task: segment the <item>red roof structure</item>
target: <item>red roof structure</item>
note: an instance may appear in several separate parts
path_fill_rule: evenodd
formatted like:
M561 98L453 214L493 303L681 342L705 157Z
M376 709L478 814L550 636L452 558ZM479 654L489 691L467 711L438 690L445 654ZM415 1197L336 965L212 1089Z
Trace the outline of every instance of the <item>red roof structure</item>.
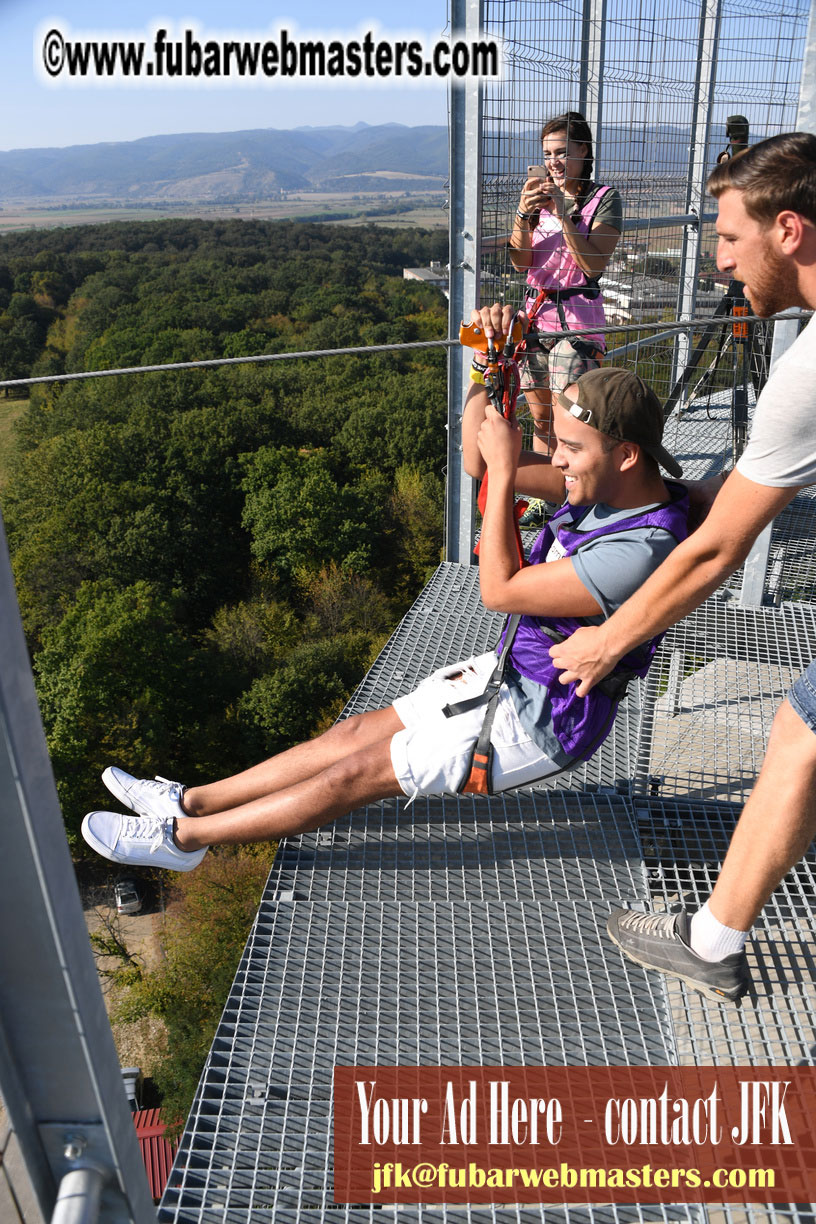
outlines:
M138 1110L133 1114L135 1128L147 1174L152 1197L156 1202L160 1199L169 1176L176 1148L165 1137L166 1125L161 1119L160 1108Z

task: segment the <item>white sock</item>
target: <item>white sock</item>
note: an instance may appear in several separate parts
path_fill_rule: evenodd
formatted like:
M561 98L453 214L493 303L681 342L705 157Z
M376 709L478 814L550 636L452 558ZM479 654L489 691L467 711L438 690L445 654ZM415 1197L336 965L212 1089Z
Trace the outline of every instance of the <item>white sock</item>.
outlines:
M692 916L690 927L690 942L692 950L703 959L710 962L716 962L731 954L742 951L749 933L725 926L711 912L708 902Z

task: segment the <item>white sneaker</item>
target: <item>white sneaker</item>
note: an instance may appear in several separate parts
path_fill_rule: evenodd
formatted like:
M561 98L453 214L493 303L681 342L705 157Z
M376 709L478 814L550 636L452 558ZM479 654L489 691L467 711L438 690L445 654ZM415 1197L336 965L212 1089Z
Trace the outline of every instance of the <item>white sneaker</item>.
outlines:
M158 777L154 780L136 778L117 767L107 767L102 774L102 781L110 792L123 804L141 816L165 819L169 817L177 818L189 815L182 809L180 801L185 788L182 784Z
M136 866L159 867L179 871L193 870L202 860L208 848L189 852L178 849L173 839L173 817L162 818L153 816L130 816L104 811L94 811L85 816L81 829L84 840L102 856L114 862Z

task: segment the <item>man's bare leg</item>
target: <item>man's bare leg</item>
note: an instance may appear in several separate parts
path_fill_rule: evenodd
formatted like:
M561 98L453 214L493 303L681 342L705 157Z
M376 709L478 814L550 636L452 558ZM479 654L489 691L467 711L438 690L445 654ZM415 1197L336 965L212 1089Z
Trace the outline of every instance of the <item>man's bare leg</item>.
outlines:
M318 775L334 763L382 740L388 743L394 734L403 729L403 724L391 705L384 709L368 712L342 720L314 739L300 744L238 774L210 784L188 788L184 793L182 807L188 814L199 818L236 809Z
M709 901L709 908L720 923L737 930L749 930L774 890L794 864L801 859L816 834L816 735L802 720L786 699L776 713L764 762L758 780L737 824L720 874Z
M750 989L750 975L744 946L748 932L777 885L806 851L816 832L816 737L786 699L776 713L761 773L736 827L719 878L708 902L691 917L685 909L675 913L644 913L626 909L614 909L607 923L608 934L626 956L640 965L674 976L718 1002L737 1000Z
M273 840L285 836L313 830L367 803L403 794L393 770L390 752L390 734L376 742L345 755L311 777L236 807L213 814L177 820L173 838L180 850L193 851L213 844L234 844Z

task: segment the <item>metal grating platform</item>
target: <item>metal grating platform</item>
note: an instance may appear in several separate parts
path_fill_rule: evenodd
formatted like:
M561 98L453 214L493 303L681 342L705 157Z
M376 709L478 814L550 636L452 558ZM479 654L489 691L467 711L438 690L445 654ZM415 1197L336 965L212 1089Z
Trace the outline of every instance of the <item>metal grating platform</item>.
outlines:
M615 796L513 791L487 802L468 796L426 799L390 801L359 810L325 830L289 839L280 846L269 880L268 893L281 896L292 890L298 899L443 901L587 900L595 903L648 895L639 838L628 802Z
M758 745L738 783L747 790L758 762L764 730L790 672L800 667L816 644L816 619L810 604L751 610L714 598L666 637L657 668L635 697L591 790L528 788L485 800L461 797L377 803L324 830L282 843L204 1073L159 1215L166 1222L333 1219L373 1220L373 1207L340 1207L331 1202L331 1072L335 1063L519 1064L811 1062L816 1054L812 902L816 889L812 860L795 870L776 895L751 944L757 990L738 1007L724 1009L612 955L603 929L611 903L663 908L686 898L698 903L709 891L739 810L734 804L710 798L727 787L747 738ZM478 598L478 573L470 567L443 564L385 648L344 713L384 704L432 669L493 644L499 618L483 611ZM400 1220L619 1222L633 1220L814 1221L808 1208L399 1207ZM736 667L742 688L722 686L721 666ZM625 794L603 784L603 775L636 782Z
M652 697L647 699L635 790L643 794L657 786L661 794L745 802L760 769L772 720L791 683L816 654L816 604L790 603L778 608L745 608L715 596L668 632L647 681Z
M286 1212L332 1209L334 1219L347 1213L332 1205L331 1083L335 1064L565 1065L673 1062L670 1022L660 982L617 958L597 956L607 909L582 902L401 903L385 902L279 902L264 900L236 977L162 1205L160 1220L221 1219L287 1217ZM503 1218L481 1207L472 1218ZM425 1209L416 1217L435 1218L439 1209Z
M732 408L733 392L723 391L714 394L711 398L690 403L679 412L675 410L666 421L663 441L670 453L676 457L683 468L684 477L690 479L703 479L732 465ZM753 412L754 401L752 390L749 411Z
M748 950L754 985L753 993L737 1008L724 1009L672 982L667 983L680 1063L796 1065L815 1061L816 1053L816 848L812 848L777 888L753 930ZM681 902L695 910L709 896L741 809L738 805L645 799L635 801L635 811L643 841L644 863L648 871L652 908L671 908Z
M704 479L733 466L732 391L717 391L709 398L692 402L679 413L675 411L666 422L664 441L669 450L681 463L686 479ZM816 558L812 545L816 529L816 488L812 487L802 491L774 522L771 539L767 587L773 601L813 599L816 588ZM741 567L727 582L728 589L740 591L743 572ZM755 402L753 387L748 387L748 419L753 417Z

